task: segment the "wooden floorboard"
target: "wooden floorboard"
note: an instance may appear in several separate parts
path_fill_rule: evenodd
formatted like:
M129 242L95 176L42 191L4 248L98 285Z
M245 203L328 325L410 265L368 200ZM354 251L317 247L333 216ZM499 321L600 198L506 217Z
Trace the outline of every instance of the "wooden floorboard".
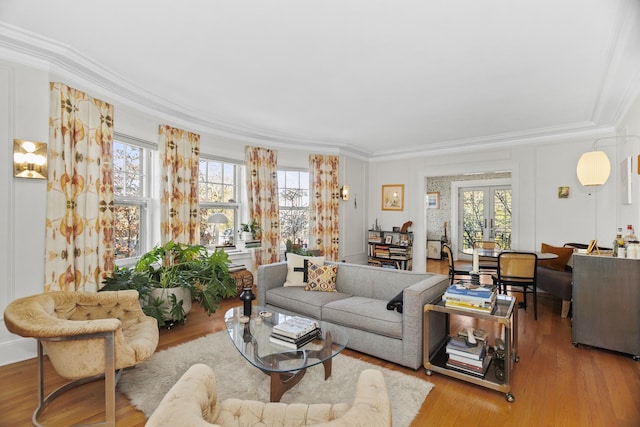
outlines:
M640 363L632 360L630 356L599 349L574 347L571 340L571 321L560 317L561 301L548 296L540 296L538 321L534 321L532 310L519 310L519 360L514 369L512 390L516 402L508 403L502 393L486 389L435 373L428 377L422 368L416 371L347 349L345 354L431 382L435 385L411 426L629 426L640 427ZM28 426L37 400L36 361L33 359L0 367L0 427ZM46 410L42 420L52 426L68 426L75 423L96 422L103 418L103 382L96 382L70 392ZM215 314L208 318L196 305L185 325L179 325L169 330L161 330L159 349L164 349L224 329L223 315L227 308L238 304L237 300L226 300ZM118 426L144 426L145 418L122 393L117 392L117 410ZM489 329L486 325L463 318L452 317L452 328L458 328L468 324ZM63 381L46 365L47 391ZM446 273L446 263L428 260L429 271Z

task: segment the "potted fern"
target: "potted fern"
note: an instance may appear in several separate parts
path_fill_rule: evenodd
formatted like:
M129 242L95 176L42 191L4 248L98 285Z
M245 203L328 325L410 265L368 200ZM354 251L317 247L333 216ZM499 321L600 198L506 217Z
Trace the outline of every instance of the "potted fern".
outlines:
M111 277L105 278L103 290L135 289L139 291L141 306L146 314L155 318L160 326L166 325L167 321L184 321L193 301L201 305L209 316L216 311L222 298L235 296L236 290L235 283L228 270L229 259L226 252L219 250L209 253L204 246L180 244L170 241L164 245L155 247L141 257L134 268L117 268Z

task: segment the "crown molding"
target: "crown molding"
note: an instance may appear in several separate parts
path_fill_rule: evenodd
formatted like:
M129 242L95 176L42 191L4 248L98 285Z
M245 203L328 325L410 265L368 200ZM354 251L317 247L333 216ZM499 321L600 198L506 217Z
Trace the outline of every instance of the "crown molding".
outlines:
M145 90L109 69L74 50L70 46L0 21L0 58L45 70L64 79L70 79L74 82L104 95L106 101L113 100L167 122L182 125L194 131L232 139L240 142L293 150L307 150L312 146L314 151L345 155L364 160L380 161L420 156L497 148L581 137L589 138L607 133L621 121L640 91L640 61L633 62L632 71L621 65L627 65L629 48L638 42L632 36L639 25L635 18L640 14L638 4L627 3L619 12L625 16L624 24L617 33L612 36L610 60L600 90L594 96L596 100L592 115L593 121L568 125L474 138L444 141L403 149L394 149L372 152L354 147L345 140L316 139L297 135L287 135L264 129L258 129L242 123L234 123L219 117L205 117L200 113L185 106L174 103L158 95ZM628 70L621 76L622 70Z
M188 125L190 129L251 143L265 144L275 148L300 149L301 145L312 146L325 152L349 154L358 157L368 158L370 153L350 147L347 141L329 141L281 134L226 121L218 117L212 119L207 118L185 106L176 104L162 97L144 90L121 76L66 45L40 35L0 21L0 57L9 60L48 71L63 77L69 77L91 88L95 88L105 94L107 98L113 98L131 107L163 119Z

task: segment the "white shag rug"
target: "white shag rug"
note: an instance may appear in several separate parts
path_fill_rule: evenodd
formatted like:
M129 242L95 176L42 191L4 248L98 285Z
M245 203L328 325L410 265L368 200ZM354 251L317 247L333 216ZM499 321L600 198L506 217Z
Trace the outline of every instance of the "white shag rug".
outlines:
M118 384L119 390L125 393L134 405L148 418L171 387L190 366L196 363L203 363L212 367L215 373L219 401L230 397L269 402L270 378L245 360L232 343L225 330L156 353L147 361L140 364L135 368L124 371ZM368 368L378 369L383 372L391 401L394 427L408 427L415 417L433 385L427 381L398 372L376 366L357 359L339 354L333 360L331 377L324 381L324 369L321 364L309 368L301 381L283 395L281 401L287 403L297 402L304 403L328 403L351 402L354 396L356 383L361 371Z

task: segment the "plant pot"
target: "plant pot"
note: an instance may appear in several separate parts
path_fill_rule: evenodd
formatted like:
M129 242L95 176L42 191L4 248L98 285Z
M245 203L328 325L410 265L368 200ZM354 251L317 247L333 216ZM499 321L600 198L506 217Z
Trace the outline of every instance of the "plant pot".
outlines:
M178 303L182 300L184 305L182 305L185 315L190 312L192 304L191 293L189 289L177 287L179 288L158 288L151 290L151 299L160 298L163 302L162 307L166 308L168 313L165 317L165 320L169 320L172 318L170 313L172 306L170 295L175 295Z
M253 236L252 232L242 232L241 234L242 240L246 242L252 240L253 240Z

